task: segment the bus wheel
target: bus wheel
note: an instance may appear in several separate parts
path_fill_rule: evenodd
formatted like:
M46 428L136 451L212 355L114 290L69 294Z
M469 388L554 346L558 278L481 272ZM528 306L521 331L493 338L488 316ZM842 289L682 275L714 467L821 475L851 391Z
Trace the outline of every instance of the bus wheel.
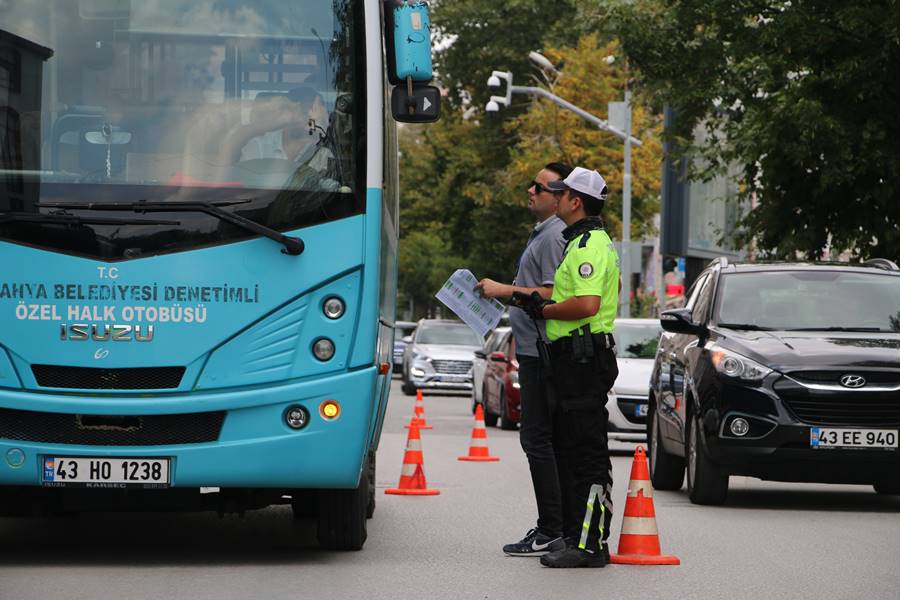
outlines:
M368 502L366 512L366 518L372 518L376 507L376 454L374 450L369 452L368 471Z
M317 538L321 547L332 550L360 550L367 539L367 515L369 503L369 468L368 463L363 469L358 487L354 489L324 489L318 491L318 517Z

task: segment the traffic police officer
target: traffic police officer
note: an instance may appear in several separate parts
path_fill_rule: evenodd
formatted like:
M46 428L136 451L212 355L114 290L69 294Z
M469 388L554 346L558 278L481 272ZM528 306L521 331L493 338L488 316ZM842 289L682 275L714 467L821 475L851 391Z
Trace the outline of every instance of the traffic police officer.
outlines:
M524 308L533 318L546 319L552 369L552 384L555 395L553 438L563 498L563 521L567 547L541 557L541 564L551 567L603 567L610 561L607 543L612 515L612 476L608 445L606 399L618 373L612 335L614 320L617 311L620 274L617 254L599 216L607 194L605 180L595 171L577 167L562 182L550 182L547 186L560 193L557 214L567 225L563 235L567 243L564 257L555 274L553 291L549 302L535 295L526 300Z

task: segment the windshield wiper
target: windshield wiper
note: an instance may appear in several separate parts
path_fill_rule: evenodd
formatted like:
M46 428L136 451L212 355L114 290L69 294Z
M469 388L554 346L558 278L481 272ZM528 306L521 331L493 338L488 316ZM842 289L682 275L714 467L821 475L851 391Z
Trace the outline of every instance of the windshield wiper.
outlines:
M875 327L853 327L832 326L828 327L794 328L788 329L785 331L827 331L862 332L875 332L890 331L886 329Z
M249 202L251 200L240 200L238 201L206 202L152 202L142 201L126 203L96 203L92 202L84 203L40 203L36 205L42 207L100 211L132 211L138 213L161 212L201 212L215 217L278 242L284 245L283 253L295 256L303 252L305 245L301 238L287 236L266 226L236 214L225 211L220 207Z
M732 329L737 330L762 331L773 331L775 328L761 326L754 324L728 323L718 323L717 326L719 327Z
M180 221L148 219L102 217L83 217L62 213L52 213L48 214L19 212L0 212L0 223L15 222L26 222L56 224L68 225L97 224L120 225L126 224L143 225L180 225Z

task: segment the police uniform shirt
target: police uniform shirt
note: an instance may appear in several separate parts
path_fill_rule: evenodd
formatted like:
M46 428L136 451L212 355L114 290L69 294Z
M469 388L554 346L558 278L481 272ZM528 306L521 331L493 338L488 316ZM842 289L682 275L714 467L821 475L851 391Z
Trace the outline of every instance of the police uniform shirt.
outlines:
M569 335L571 331L588 324L592 333L612 333L618 305L619 275L619 258L611 240L605 230L591 230L580 235L569 241L562 261L556 271L551 299L558 303L577 296L598 296L602 299L599 311L594 315L575 321L548 320L546 329L549 341L553 341Z
M557 267L562 259L565 242L562 233L566 226L562 220L555 216L551 216L536 226L533 231L532 238L522 253L513 285L529 288L536 288L552 285ZM537 342L537 333L533 322L522 309L510 307L509 318L516 345L516 353L523 356L538 357ZM545 321L541 321L537 323L541 330L541 334L546 341Z

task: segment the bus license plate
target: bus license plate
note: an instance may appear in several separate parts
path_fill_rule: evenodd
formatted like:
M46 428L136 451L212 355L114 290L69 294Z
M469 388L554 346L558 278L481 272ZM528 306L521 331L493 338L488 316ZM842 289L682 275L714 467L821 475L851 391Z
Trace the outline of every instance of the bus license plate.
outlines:
M812 449L826 448L898 449L898 431L885 429L852 429L834 428L812 427L810 431L810 444Z
M170 483L170 458L150 458L130 457L126 458L43 456L42 483L46 486L105 487L139 487L150 488L167 487Z

